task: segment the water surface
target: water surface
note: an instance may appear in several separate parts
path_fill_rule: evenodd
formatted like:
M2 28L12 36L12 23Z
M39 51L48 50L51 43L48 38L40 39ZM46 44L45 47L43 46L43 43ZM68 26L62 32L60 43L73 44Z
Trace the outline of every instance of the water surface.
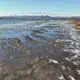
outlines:
M67 20L50 20L26 21L6 20L0 20L0 67L1 65L0 71L0 75L1 73L0 79L5 80L26 80L46 80L46 78L49 78L49 80L69 80L72 78L75 80L80 80L80 56L80 31L74 28L75 25L68 23L71 21ZM52 75L55 74L54 76ZM29 74L28 72L29 70ZM43 72L44 70L44 74ZM43 78L42 76L43 74Z

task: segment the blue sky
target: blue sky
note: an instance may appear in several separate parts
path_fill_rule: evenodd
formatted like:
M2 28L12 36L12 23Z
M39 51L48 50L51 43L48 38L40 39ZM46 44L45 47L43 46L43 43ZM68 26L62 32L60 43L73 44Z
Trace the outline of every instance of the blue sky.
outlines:
M0 0L0 16L13 15L29 14L33 13L31 14L36 14L41 13L41 14L45 13L51 15L55 15L70 16L80 16L80 0Z

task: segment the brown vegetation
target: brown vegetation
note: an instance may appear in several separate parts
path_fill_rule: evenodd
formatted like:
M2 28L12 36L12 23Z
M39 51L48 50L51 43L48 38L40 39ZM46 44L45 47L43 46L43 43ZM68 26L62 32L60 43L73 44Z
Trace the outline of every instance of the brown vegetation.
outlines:
M76 25L74 26L78 29L80 29L80 20L73 20L72 23Z

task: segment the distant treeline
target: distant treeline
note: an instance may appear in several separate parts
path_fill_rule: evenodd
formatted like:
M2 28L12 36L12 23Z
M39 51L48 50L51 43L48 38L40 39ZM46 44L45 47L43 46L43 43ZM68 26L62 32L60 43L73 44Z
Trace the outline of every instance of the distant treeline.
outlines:
M0 19L9 19L13 20L11 19L18 20L80 20L80 19L79 15L77 18L76 16L72 17L57 17L45 16L3 16L5 17L0 17Z

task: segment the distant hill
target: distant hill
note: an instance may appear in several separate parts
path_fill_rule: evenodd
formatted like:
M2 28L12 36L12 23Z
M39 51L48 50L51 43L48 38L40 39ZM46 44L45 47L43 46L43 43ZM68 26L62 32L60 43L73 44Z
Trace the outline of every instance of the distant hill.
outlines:
M71 17L59 17L61 16L57 17L45 16L3 16L5 17L0 17L0 19L9 19L22 20L68 20L66 19L73 20L80 20L80 17L75 17L77 16Z

